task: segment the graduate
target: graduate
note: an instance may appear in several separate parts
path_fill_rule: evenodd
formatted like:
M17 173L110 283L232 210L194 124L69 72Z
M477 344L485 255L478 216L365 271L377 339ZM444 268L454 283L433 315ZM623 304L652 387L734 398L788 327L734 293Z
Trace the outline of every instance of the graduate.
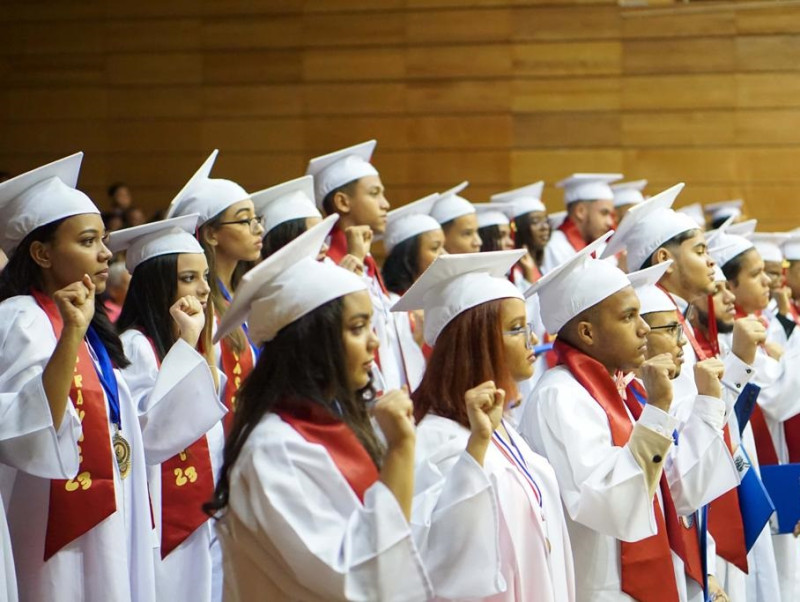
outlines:
M445 236L445 249L449 254L475 253L481 250L482 243L478 230L479 226L476 211L472 203L459 195L470 183L465 181L450 189L441 193L430 213L441 226Z
M106 234L99 211L87 196L74 189L83 155L79 153L4 182L6 235L4 247L12 252L4 276L3 327L9 329L0 356L0 392L24 390L41 377L45 392L55 387L48 398L70 398L82 422L82 437L79 441L80 467L74 480L51 480L30 472L17 472L6 500L21 600L84 600L103 599L145 601L155 600L154 544L146 465L162 463L183 449L214 425L202 400L192 400L191 412L178 402L180 388L191 387L186 371L168 375L144 412L137 407L121 371L131 365L121 343L95 298L105 287L111 254L104 242ZM63 290L69 287L76 313L71 316L71 348L56 343L66 330L57 307L66 308ZM63 378L54 378L46 371L53 359L58 358ZM199 358L200 367L207 372L206 362Z
M796 233L791 233L782 246L782 251L786 264L784 271L784 285L789 294L789 315L796 324L800 324L800 236ZM794 330L792 328L792 332L787 335L787 340L800 340L796 335L793 339L791 336Z
M513 204L495 202L493 203L477 203L473 205L477 213L478 227L478 234L482 241L481 252L511 250L515 248L511 224L513 217ZM508 278L512 276L510 270Z
M226 444L225 465L210 509L221 512L218 530L224 547L226 600L275 599L331 600L423 600L438 597L466 596L469 591L495 590L502 583L488 552L473 543L474 538L492 528L490 484L478 462L466 454L453 483L443 494L442 503L425 507L427 521L415 530L426 548L421 555L408 521L413 508L415 435L411 402L404 391L393 390L375 401L371 414L380 427L385 447L372 429L366 403L374 393L370 381L377 338L370 328L371 301L364 280L345 270L313 259L337 217L330 216L247 273L217 336L222 336L249 314L252 336L263 344L259 362L243 388L241 411ZM488 444L487 425L495 404L477 403L475 432ZM481 520L485 525L472 529L455 528ZM463 563L462 556L476 564Z
M57 162L0 184L0 212L8 222L0 243L4 256L15 258L0 275L0 313L3 317L0 338L3 350L27 349L29 355L21 357L3 356L4 372L0 378L0 504L0 602L16 602L19 595L10 535L6 517L17 472L44 479L72 479L77 475L80 461L78 443L82 433L79 415L68 396L74 376L73 368L79 348L93 315L93 280L86 283L80 280L53 292L54 317L63 325L59 335L51 334L53 349L50 355L36 358L36 343L22 326L36 316L33 309L20 310L14 307L23 298L6 301L24 290L27 296L30 285L29 261L16 253L30 223L45 222L92 208L91 202L75 189L81 154L66 162ZM36 194L47 194L48 204L36 203ZM21 203L29 213L28 220L23 219Z
M171 202L167 212L168 218L199 214L197 237L205 252L209 267L210 305L217 320L224 316L241 275L255 262L260 259L264 229L263 216L256 214L255 207L248 193L235 182L224 179L213 179L209 177L219 151L215 149ZM235 410L237 391L255 363L256 351L248 337L246 323L227 335L216 348L217 364L225 377L225 385L222 392L223 402L228 410L225 420L226 431L230 428Z
M716 535L721 540L718 548L711 539L703 563L708 575L707 594L715 600L726 595L716 577L716 554L722 553L728 556L734 546L733 554L746 564L746 551L739 500L735 487L739 485L739 476L731 454L733 450L727 422L734 419L731 398L723 399L721 378L724 368L723 362L714 355L694 365L694 375L698 393L692 405L692 415L673 433L676 444L667 459L666 471L679 514L684 522L693 520L704 521L701 513L694 511L708 501L727 496L724 504L715 505L710 514L715 521ZM663 353L670 354L676 366L675 378L680 374L684 358L683 348L685 336L673 302L665 292L655 285L672 262L668 261L628 275L641 303L640 314L651 329L647 336L647 359ZM698 530L708 528L698 521Z
M557 186L564 189L564 196L567 214L563 222L554 230L546 247L542 267L542 273L546 273L565 262L587 245L613 228L615 223L614 210L614 194L610 187L610 183L622 178L622 174L606 174L576 173L558 183Z
M391 300L394 304L433 262L436 258L446 252L444 247L445 237L440 224L429 214L439 196L438 192L388 212L387 225L383 238L384 247L387 255L382 269L383 276Z
M337 264L349 253L363 261L363 277L368 285L374 308L372 323L381 344L377 350L376 363L377 383L379 390L397 389L404 385L413 386L422 378L418 368L404 361L403 344L390 311L391 303L377 264L369 252L373 236L383 234L387 224L389 205L384 193L384 187L377 170L370 162L377 141L373 140L311 159L306 174L314 176L315 198L317 206L326 216L336 214L341 218L332 231L328 256ZM359 250L355 249L358 244L363 247Z
M523 248L528 252L512 270L510 279L524 292L534 282L541 277L541 268L544 256L544 250L550 237L551 230L544 205L541 200L544 182L539 181L530 185L504 192L495 194L490 197L490 203L509 203L513 206L512 229L515 248Z
M645 360L647 325L639 314L640 303L626 275L608 262L589 257L604 243L610 232L585 248L566 263L548 273L528 292L538 294L547 331L559 334L554 345L561 364L547 372L539 382L525 408L520 425L524 437L553 464L565 506L575 560L577 600L703 600L704 577L696 529L685 529L678 517L664 468L678 423L669 413L674 395L670 378L676 372L673 360L667 353ZM636 390L624 375L638 369L644 390Z
M703 209L708 217L708 222L710 225L710 230L718 230L723 224L732 220L735 223L743 220L743 209L744 201L740 199L729 200L706 204Z
M312 176L303 176L251 194L255 207L256 213L264 217L264 235L261 256L265 259L307 230L321 222L322 216L314 201L314 185ZM339 260L338 265L358 274L363 274L365 256L357 257L349 252ZM349 228L346 233L349 250L354 244L357 252L364 252L363 231L370 229L366 226ZM323 242L318 259L331 261L327 256L329 246Z
M114 253L125 251L125 265L132 275L131 284L117 325L126 354L132 363L122 372L140 413L147 416L151 406L160 402L164 390L174 379L182 382L179 391L171 397L170 404L180 405L186 413L206 412L212 428L165 462L148 464L147 473L158 545L154 550L156 581L156 600L210 602L212 598L212 527L201 507L213 494L215 476L221 465L224 436L221 420L226 410L219 400L214 378L215 360L211 343L211 322L205 316L210 291L207 262L202 248L194 235L198 215L188 215L113 232L109 237L109 248ZM157 449L161 444L157 436L145 442L148 449ZM221 592L221 566L217 566L217 591Z
M764 272L769 279L770 301L762 313L768 324L767 337L768 345L773 345L778 349L784 349L788 344L797 323L792 313L791 290L785 285L783 264L784 260L782 247L791 235L787 233L771 233L753 232L746 236L753 244L764 263ZM730 227L728 231L733 232Z
M394 307L395 310L425 309L425 340L434 350L421 385L413 394L415 413L418 423L417 446L417 498L428 499L463 461L463 449L474 446L473 416L476 400L504 405L517 399L517 384L532 377L536 336L531 332L522 295L504 276L525 252L521 250L467 255L440 256ZM575 589L571 549L555 474L545 459L532 451L511 425L499 417L492 425L491 444L482 448L483 465L491 481L500 518L499 549L502 574L507 587L504 593L489 596L474 594L470 599L500 600L575 601ZM497 539L484 539L480 547L492 547Z
M758 348L754 364L755 374L753 380L761 389L751 421L757 452L757 461L760 466L800 462L800 419L796 419L800 411L800 398L797 394L800 383L797 367L800 360L800 349L791 346L785 352L766 345ZM734 296L737 322L752 320L767 322L764 314L770 299L770 280L764 269L764 262L752 241L742 236L728 234L724 225L713 241L718 247L714 256L726 278L728 287ZM787 600L800 596L800 542L791 534L774 534L772 540L780 583L780 597ZM764 582L763 590L759 589L759 599L767 600L769 595L776 595L773 584ZM765 331L770 324L764 324Z

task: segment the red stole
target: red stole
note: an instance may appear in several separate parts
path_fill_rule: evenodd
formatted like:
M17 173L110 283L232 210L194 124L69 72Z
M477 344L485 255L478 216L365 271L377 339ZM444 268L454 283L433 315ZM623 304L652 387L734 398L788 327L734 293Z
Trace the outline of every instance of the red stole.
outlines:
M83 432L78 444L80 461L77 477L69 480L54 479L50 481L49 505L44 554L45 562L65 546L90 530L116 511L113 458L109 433L109 422L104 394L85 340L80 345L69 397L81 421ZM56 337L60 337L63 326L62 318L54 301L42 292L33 290L32 295L49 319Z
M161 464L161 559L169 554L210 518L202 509L202 505L213 496L214 487L213 474L206 436L204 435L186 449ZM147 336L160 371L161 365L156 349L151 338Z
M563 232L571 246L577 251L579 251L586 247L587 245L576 224L575 224L568 215L564 221L558 229Z
M378 480L379 474L371 458L352 430L348 425L319 404L309 401L292 400L275 412L307 441L324 447L339 470L358 498L363 503L365 491Z
M338 265L344 256L348 254L346 235L344 231L335 226L331 233L329 248L327 255ZM385 286L376 262L369 253L364 260L364 266L369 277L375 280L384 294L388 296L388 291Z
M233 349L229 340L225 337L220 341L221 357L221 369L227 378L223 395L223 403L228 410L228 412L223 419L224 430L227 435L232 427L236 408L236 396L244 380L254 367L253 352L245 336L245 349L240 353Z
M686 574L703 586L703 575L696 524L689 529L682 528L676 512L665 475L661 473L660 486L664 508L663 514L657 496L653 497L653 509L657 524L657 534L636 542L620 542L622 591L636 599L651 602L670 602L678 599L677 585L672 578L674 574L670 548L683 560ZM631 389L637 385L634 380L628 385L625 401L621 398L614 381L603 366L592 358L576 349L561 339L557 339L554 348L561 362L596 401L606 413L614 445L621 447L628 443L634 426L625 410L626 405L635 421L641 414L642 408Z

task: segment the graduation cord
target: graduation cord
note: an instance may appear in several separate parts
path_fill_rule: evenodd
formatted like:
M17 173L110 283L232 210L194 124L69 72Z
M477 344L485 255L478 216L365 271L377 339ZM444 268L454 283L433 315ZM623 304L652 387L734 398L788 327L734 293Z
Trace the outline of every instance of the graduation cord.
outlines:
M94 367L102 387L107 397L111 421L120 430L122 429L118 385L113 369L113 365L109 354L99 335L96 331L93 326L89 326L86 335L89 345L93 351L98 361L99 368L95 365Z
M539 507L543 509L543 498L541 490L529 471L525 460L509 431L506 429L513 450L495 430L491 436L503 455L517 467L520 472L522 472L532 489L536 498ZM503 425L505 429L505 422L502 421Z
M257 362L259 357L260 349L254 344L250 338L249 334L249 330L246 322L243 322L241 326L245 334L252 351L254 357ZM225 300L230 304L232 301L232 297L228 290L218 277L217 281L221 292Z

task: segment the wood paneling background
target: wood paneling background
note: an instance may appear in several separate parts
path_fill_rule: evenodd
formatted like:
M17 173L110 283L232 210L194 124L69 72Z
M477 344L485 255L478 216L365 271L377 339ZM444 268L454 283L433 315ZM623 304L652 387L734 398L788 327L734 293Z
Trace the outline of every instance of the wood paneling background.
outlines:
M137 203L149 209L165 206L213 147L222 149L214 174L234 179L254 191L302 174L309 157L375 136L379 142L375 160L395 206L469 178L467 197L478 202L491 193L543 178L550 184L573 171L621 171L631 178L649 177L651 194L678 181L688 182L679 204L744 196L750 212L768 229L800 226L800 204L795 201L800 172L800 2L703 2L684 5L657 0L657 8L624 8L608 0L139 0L130 3L107 0L4 0L0 20L0 169L18 172L82 148L87 154L80 184L101 204L105 203L105 186L118 178L130 183ZM561 207L561 192L548 186L544 198L552 210Z

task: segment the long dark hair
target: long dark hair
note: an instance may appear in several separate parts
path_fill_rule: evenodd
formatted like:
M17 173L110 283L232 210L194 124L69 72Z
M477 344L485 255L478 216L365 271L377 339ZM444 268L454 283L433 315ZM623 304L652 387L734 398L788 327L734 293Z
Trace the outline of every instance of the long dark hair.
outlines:
M477 229L482 242L480 252L497 251L502 250L500 246L501 233L498 225L489 225Z
M169 350L176 341L172 326L172 320L169 310L175 299L177 292L177 274L178 254L168 254L149 259L135 268L120 316L117 321L116 327L120 333L131 328L139 329L153 341L159 360L163 360Z
M203 224L199 227L197 237L204 251L208 263L210 292L209 299L215 315L221 318L227 310L227 302L222 293L216 270L216 252L214 246L208 243L206 239L206 233L210 230L215 230L221 227L222 218L224 210ZM238 328L224 338L236 352L242 352L248 344L243 328ZM253 262L239 261L231 278L232 290L228 292L233 295L236 288L243 275L253 266Z
M11 255L8 263L0 275L0 302L17 295L30 295L32 287L40 290L44 289L41 267L33 260L30 250L34 242L48 243L54 241L58 229L68 217L39 227L27 235ZM123 346L113 326L108 317L101 298L98 294L95 298L95 312L91 321L91 325L97 333L108 352L115 367L122 369L130 364L124 352Z
M537 247L531 230L532 222L532 212L528 212L515 218L513 223L514 227L515 248L526 248L533 259L537 267L541 267L544 257L545 246Z
M399 242L386 257L382 270L382 274L385 285L389 291L402 295L408 290L418 277L420 234Z
M261 252L262 259L265 259L296 238L302 234L307 230L306 223L306 218L296 218L282 223L270 230L264 237Z
M478 305L461 313L446 326L438 337L421 383L412 395L416 422L421 421L429 412L455 421L465 427L469 427L464 395L470 389L489 380L493 380L498 388L504 389L507 402L516 398L517 388L506 363L501 318L502 298Z
M355 394L348 389L346 361L343 340L343 299L338 298L323 305L280 330L274 339L264 344L256 365L238 392L237 406L232 429L226 440L223 464L213 499L203 506L207 513L212 514L224 509L229 501L231 472L249 436L266 414L281 409L291 411L292 400L308 401L319 405L339 416L351 428L374 462L378 466L383 451L370 422L364 401L375 394L370 386Z

